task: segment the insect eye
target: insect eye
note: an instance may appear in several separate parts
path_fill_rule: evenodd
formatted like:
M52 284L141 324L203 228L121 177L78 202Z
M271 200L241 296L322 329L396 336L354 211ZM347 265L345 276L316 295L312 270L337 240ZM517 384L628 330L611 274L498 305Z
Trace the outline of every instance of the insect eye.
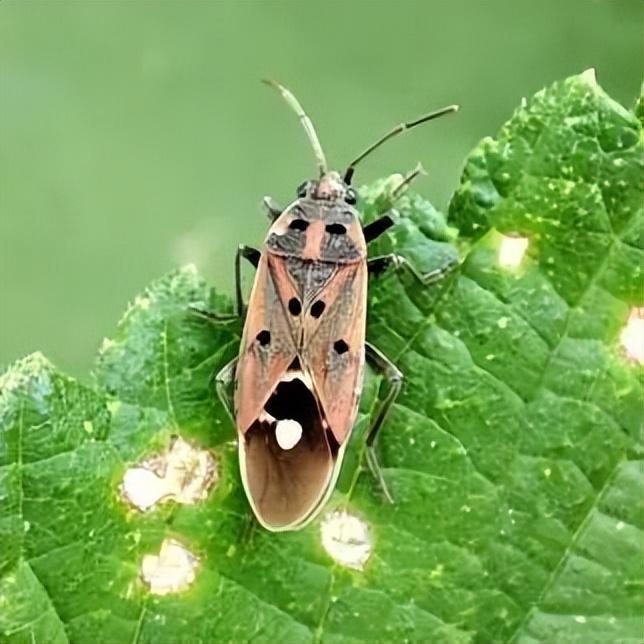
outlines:
M345 193L345 202L348 204L353 205L357 203L357 195L356 191L352 188L347 188L346 192Z
M291 221L289 225L289 228L294 230L303 231L307 229L310 223L306 221L298 218Z
M341 224L337 223L329 224L325 227L327 232L331 234L338 235L345 234L347 230L345 226Z
M310 181L305 181L299 185L296 191L297 197L301 198L306 196L308 188L309 182Z

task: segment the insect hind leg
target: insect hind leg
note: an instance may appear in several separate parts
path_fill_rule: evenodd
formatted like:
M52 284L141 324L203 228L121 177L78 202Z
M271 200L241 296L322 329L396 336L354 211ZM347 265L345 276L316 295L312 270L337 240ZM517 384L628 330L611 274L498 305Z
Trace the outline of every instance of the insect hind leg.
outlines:
M372 473L380 486L385 497L389 503L394 503L393 498L386 484L375 448L375 440L402 388L404 378L403 374L394 363L375 347L369 343L365 343L365 357L373 367L383 375L387 383L388 389L373 418L366 439L366 449L367 462Z

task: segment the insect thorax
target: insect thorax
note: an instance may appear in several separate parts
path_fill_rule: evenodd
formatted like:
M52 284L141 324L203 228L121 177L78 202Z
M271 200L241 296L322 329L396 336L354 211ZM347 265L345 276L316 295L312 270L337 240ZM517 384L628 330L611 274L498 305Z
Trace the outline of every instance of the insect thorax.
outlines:
M344 264L363 260L366 255L364 239L357 212L341 200L324 200L307 197L299 199L286 209L274 223L266 239L266 248L271 252L284 256L294 257L305 260Z

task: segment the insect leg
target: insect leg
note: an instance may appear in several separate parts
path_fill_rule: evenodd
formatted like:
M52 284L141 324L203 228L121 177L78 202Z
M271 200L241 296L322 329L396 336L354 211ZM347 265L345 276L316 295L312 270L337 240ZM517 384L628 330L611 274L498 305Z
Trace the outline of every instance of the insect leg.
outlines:
M235 258L235 282L236 304L236 313L228 314L218 314L211 311L192 306L189 307L191 312L216 324L230 323L239 320L240 316L243 319L245 315L245 305L243 299L241 284L241 258L245 257L256 269L261 255L260 251L252 247L244 245L240 245L237 250Z
M396 254L390 254L372 258L368 260L368 269L370 274L378 275L390 268L396 268L404 267L422 284L426 286L434 284L440 281L459 265L459 261L452 259L447 260L444 265L427 273L422 273L403 256Z
M390 410L401 390L404 376L394 363L375 347L367 342L365 348L365 355L370 364L382 374L388 383L388 390L377 411L372 421L366 440L367 451L366 452L368 464L372 473L378 482L388 502L393 503L393 499L384 480L381 467L378 460L374 444L378 433L387 417Z
M215 376L215 385L218 396L232 421L235 422L234 413L234 404L230 389L234 381L234 376L238 359L236 356L222 368Z
M270 196L265 196L263 199L263 205L267 212L268 217L272 221L274 221L282 214L283 210Z
M238 317L244 318L245 314L245 305L243 299L241 281L241 258L243 257L249 261L255 268L257 268L261 255L260 251L252 247L244 245L240 245L237 250L235 261L235 283L236 301Z
M220 314L207 310L192 306L188 307L192 313L209 321L215 324L224 324L233 322L239 319L237 313L227 314Z
M363 228L363 233L365 237L365 241L368 243L374 240L384 233L389 228L394 225L394 221L389 214L384 214L384 215L375 220Z

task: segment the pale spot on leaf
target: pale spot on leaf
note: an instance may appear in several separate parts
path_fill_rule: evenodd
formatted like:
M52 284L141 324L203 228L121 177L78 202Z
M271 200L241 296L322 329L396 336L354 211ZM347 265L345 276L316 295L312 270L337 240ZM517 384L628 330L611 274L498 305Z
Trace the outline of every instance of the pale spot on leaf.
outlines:
M368 525L359 518L344 511L336 511L327 515L321 523L321 530L322 544L330 556L338 563L347 567L362 570L370 556L372 548Z
M195 580L195 571L200 560L177 541L170 539L165 539L161 545L159 555L144 555L141 567L141 575L145 583L149 585L150 592L159 595L179 592L187 589Z
M629 358L641 364L644 364L644 308L634 308L631 311L628 321L621 334L621 343L624 348L626 353Z
M218 479L217 465L213 457L208 451L196 449L179 437L172 444L167 452L147 459L139 465L128 469L125 474L121 488L123 495L127 501L142 511L146 511L158 503L172 500L184 504L194 504L206 498L209 489Z
M528 239L524 237L509 236L503 235L498 252L498 264L502 267L512 269L518 268L522 261L528 246Z

